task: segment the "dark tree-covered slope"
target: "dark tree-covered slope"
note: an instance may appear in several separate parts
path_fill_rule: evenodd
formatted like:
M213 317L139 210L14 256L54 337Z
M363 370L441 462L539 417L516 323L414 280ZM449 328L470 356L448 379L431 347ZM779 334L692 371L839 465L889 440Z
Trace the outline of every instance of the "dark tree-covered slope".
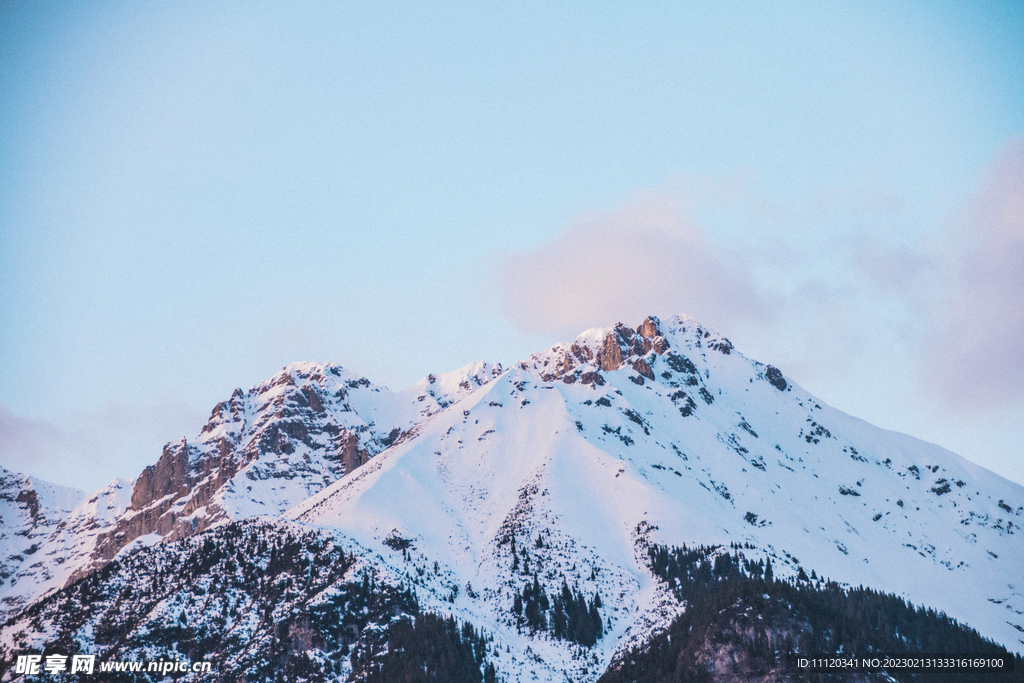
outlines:
M794 660L799 655L824 655L832 653L951 653L1006 654L1006 650L945 615L931 609L909 605L900 598L864 588L844 589L834 583L803 572L795 581L775 581L770 563L746 561L741 550L725 552L721 549L654 546L649 549L650 566L656 575L667 582L676 597L686 602L686 610L666 630L649 641L644 648L634 648L618 658L599 681L603 683L700 683L713 681L758 682L818 681L948 681L993 683L1024 680L1024 663L1018 655L1014 674L968 673L922 673L898 672L822 674L796 668Z
M412 589L380 582L377 572L336 546L330 537L292 525L253 521L228 525L182 541L141 549L78 581L26 610L4 627L13 637L13 646L1 648L0 661L9 666L21 652L46 655L97 654L97 672L91 679L123 682L164 680L158 673L98 673L104 662L145 662L176 659L211 662L209 674L189 674L189 681L448 681L494 681L493 668L485 664L486 638L472 627L421 612ZM69 674L43 674L26 680L77 680ZM408 677L413 668L423 675Z

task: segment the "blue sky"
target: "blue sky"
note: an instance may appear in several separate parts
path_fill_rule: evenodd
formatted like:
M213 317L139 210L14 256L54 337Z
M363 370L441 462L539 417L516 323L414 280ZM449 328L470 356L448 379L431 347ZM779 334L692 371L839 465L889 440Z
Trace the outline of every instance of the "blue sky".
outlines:
M135 477L169 439L196 434L214 404L296 360L333 361L398 390L425 375L484 359L509 363L592 326L639 322L646 313L688 313L725 334L747 355L774 364L822 399L859 417L945 446L1018 482L1024 482L1024 42L1024 10L1019 3L907 2L805 3L510 3L500 7L424 4L5 2L0 9L0 465L91 489L116 476Z

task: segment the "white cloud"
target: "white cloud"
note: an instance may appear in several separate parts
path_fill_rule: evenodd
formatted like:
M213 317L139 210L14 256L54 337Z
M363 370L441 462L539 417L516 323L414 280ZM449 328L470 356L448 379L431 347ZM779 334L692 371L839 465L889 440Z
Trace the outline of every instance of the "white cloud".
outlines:
M933 302L934 328L925 343L925 362L920 370L924 384L937 391L936 396L959 411L983 410L1024 399L1024 137L1008 142L990 165L984 181L954 225L947 244L941 285Z

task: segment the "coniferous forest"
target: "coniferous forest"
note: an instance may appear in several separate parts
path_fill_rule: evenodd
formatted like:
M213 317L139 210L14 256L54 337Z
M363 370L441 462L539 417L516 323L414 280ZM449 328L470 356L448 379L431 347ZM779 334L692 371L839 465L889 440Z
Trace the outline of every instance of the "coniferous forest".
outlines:
M463 624L461 629L453 618L444 618L427 613L417 616L414 620L402 619L395 622L387 629L366 640L352 655L353 670L350 678L370 683L415 682L460 683L496 683L494 664L484 661L488 638L468 624Z
M795 581L776 581L771 563L746 561L738 545L729 553L715 547L669 547L655 545L649 549L650 567L686 605L686 610L663 632L641 649L634 649L618 659L600 679L600 683L701 683L720 680L795 681L948 681L988 683L1023 680L1024 660L1017 655L1013 673L923 673L891 671L883 673L812 673L794 666L797 655L849 654L950 653L1006 654L1006 649L981 637L977 632L931 609L909 605L901 598L864 588L847 589L801 568Z
M382 583L372 568L358 567L356 559L316 533L296 533L258 522L234 523L155 551L145 550L113 562L52 595L27 611L32 619L52 619L54 635L41 654L79 654L83 632L105 649L98 662L163 658L213 662L213 671L199 679L221 682L256 681L323 683L337 680L347 667L349 680L418 682L495 683L494 666L484 660L489 639L470 625L422 611L412 587ZM162 675L146 672L97 673L88 680L138 683L165 680ZM80 676L67 673L27 677L29 681L76 681ZM27 642L2 655L10 663L21 650L34 651Z

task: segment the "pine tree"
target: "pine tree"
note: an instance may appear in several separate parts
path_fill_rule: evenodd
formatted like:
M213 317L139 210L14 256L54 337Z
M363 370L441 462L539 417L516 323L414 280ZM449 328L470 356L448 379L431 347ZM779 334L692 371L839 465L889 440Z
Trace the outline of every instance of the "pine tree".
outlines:
M603 626L598 610L596 599L591 602L588 617L588 639L588 645L594 645L598 639L602 634Z
M566 619L563 607L563 602L557 598L554 601L554 606L552 611L551 624L552 635L557 639L565 639L566 623Z

